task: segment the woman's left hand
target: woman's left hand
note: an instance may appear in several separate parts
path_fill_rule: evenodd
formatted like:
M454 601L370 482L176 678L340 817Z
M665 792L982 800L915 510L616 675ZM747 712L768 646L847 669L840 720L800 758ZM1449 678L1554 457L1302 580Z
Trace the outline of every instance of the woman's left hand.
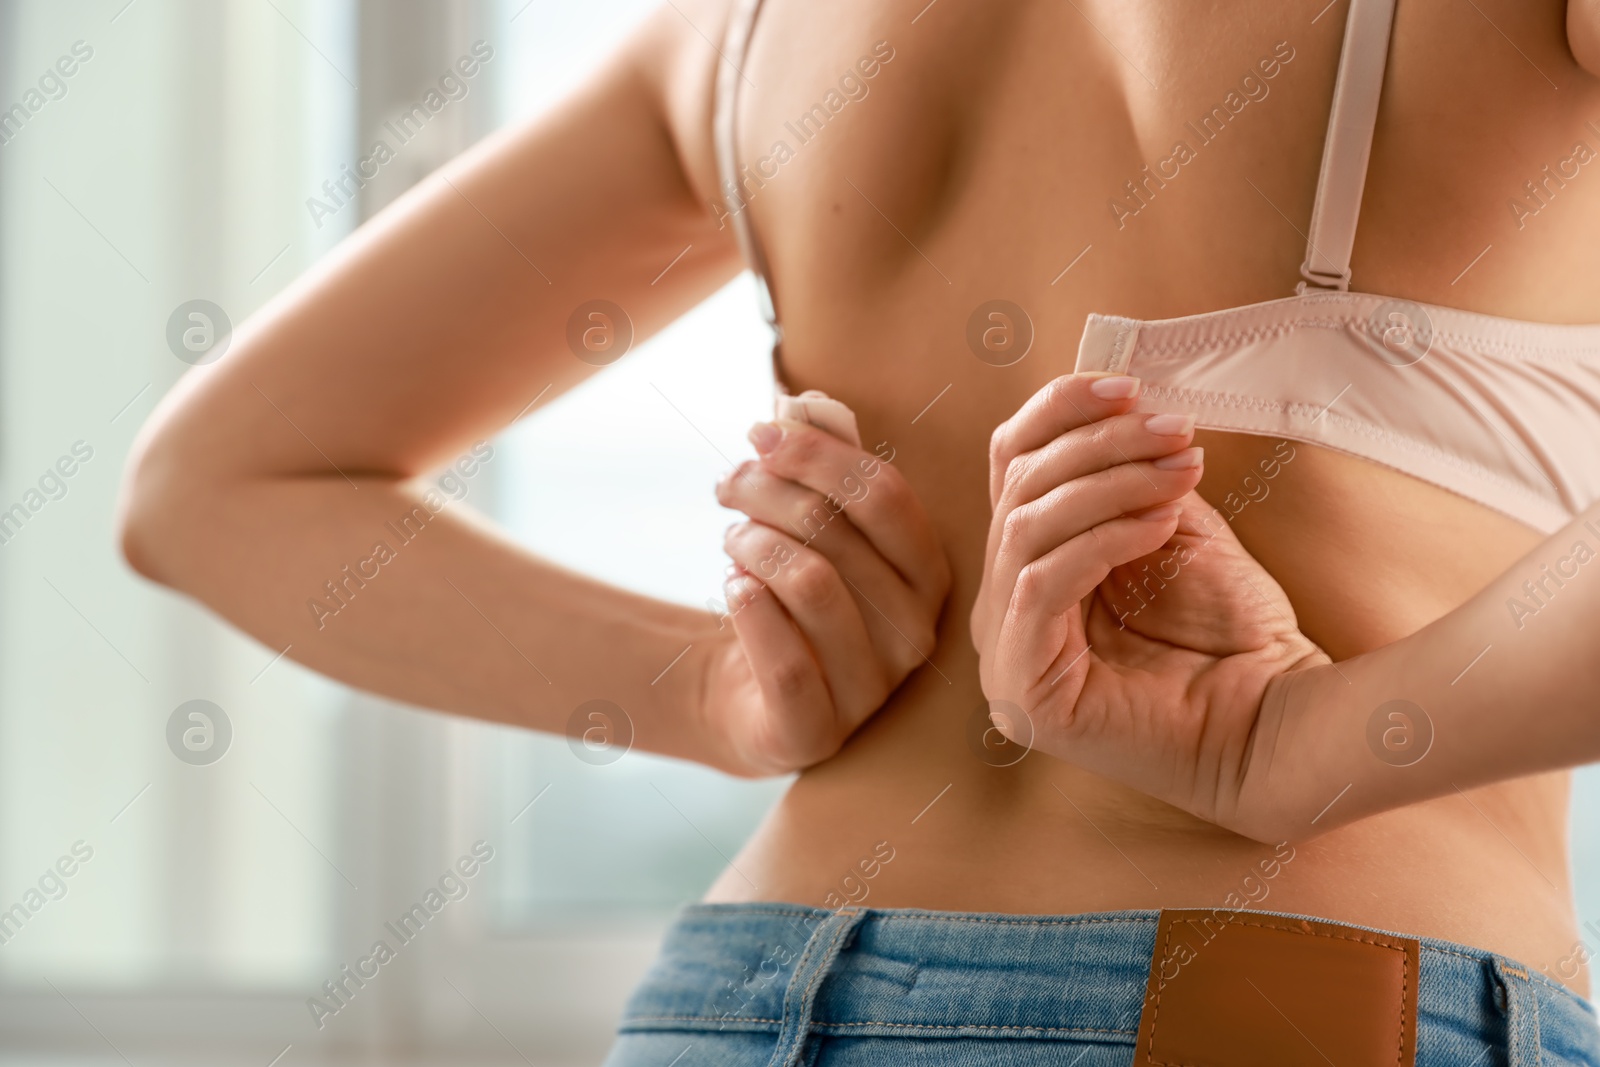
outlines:
M1265 788L1274 723L1261 718L1268 684L1295 669L1330 661L1299 629L1282 587L1241 547L1224 517L1194 492L1203 456L1187 446L1192 430L1181 419L1132 413L1138 383L1120 377L1122 396L1103 397L1090 388L1102 376L1074 375L1052 382L995 432L991 453L992 522L983 584L971 619L983 686L997 726L1010 739L1118 781L1229 829L1263 840L1278 840L1275 800Z
M890 462L894 450L865 452L854 439L854 416L834 401L849 423L830 420L832 428L791 417L757 425L750 436L761 458L741 464L718 482L718 501L749 516L726 531L725 547L734 562L727 586L731 635L722 638L708 668L703 717L725 757L719 765L742 774L787 773L830 758L915 670L931 662L940 614L950 586L950 572L939 537L910 483Z

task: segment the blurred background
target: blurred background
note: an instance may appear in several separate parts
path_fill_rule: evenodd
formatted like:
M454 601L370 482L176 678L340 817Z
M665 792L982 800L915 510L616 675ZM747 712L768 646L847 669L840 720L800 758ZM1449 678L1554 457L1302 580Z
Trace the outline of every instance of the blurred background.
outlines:
M382 702L323 680L132 573L116 553L111 530L115 489L131 439L160 396L190 367L168 344L168 321L182 304L205 299L237 324L387 201L490 130L544 108L579 82L646 12L645 0L0 0L0 426L0 510L21 502L24 516L0 526L0 910L22 902L25 919L0 920L0 1063L269 1065L374 1062L595 1064L673 909L703 892L784 783L749 783L634 752L597 764L576 758L564 739L469 723ZM647 345L497 440L464 498L541 552L610 580L701 606L721 591L723 512L712 497L725 454L745 454L747 425L771 411L767 332L743 277ZM494 852L466 889L332 1016L314 1017L306 1002L371 948L479 840ZM215 763L186 763L168 743L169 718L189 700L210 701L212 722ZM461 56L492 54L424 123L400 124ZM326 193L382 136L396 152L354 201ZM26 896L64 855L75 873L47 880L37 911ZM71 456L72 476L40 478Z
M785 783L747 783L633 752L596 763L575 757L567 742L397 707L323 680L130 572L115 551L110 520L128 443L160 396L190 367L168 335L196 307L237 324L387 201L490 130L538 111L572 88L646 11L643 0L0 0L0 1060L0 1064L594 1064L603 1056L615 1020L674 909L703 891ZM766 335L745 276L616 365L493 442L493 455L467 483L467 500L538 551L615 582L699 606L720 593L722 511L711 496L724 454L745 454L744 428L771 409ZM323 989L357 961L473 847L493 855L432 921L340 1006ZM432 90L458 58L486 54L476 75L459 83L354 199L327 191ZM1581 921L1600 921L1600 777L1585 772L1574 803ZM306 1004L314 996L340 1010L319 1017Z

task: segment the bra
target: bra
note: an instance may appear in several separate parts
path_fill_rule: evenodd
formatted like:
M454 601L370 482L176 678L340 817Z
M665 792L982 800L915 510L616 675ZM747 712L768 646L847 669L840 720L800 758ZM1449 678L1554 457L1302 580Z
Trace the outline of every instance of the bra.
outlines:
M1481 503L1549 535L1600 498L1600 463L1591 458L1600 441L1600 325L1552 325L1508 319L1349 290L1351 259L1386 65L1396 0L1351 0L1300 281L1292 297L1160 321L1089 314L1074 370L1130 373L1142 379L1141 410L1194 414L1199 428L1272 436L1309 443L1366 459ZM736 239L757 281L762 313L774 331L774 361L780 359L782 332L765 257L741 196L735 144L739 74L762 0L738 0L717 78L714 129L719 175Z

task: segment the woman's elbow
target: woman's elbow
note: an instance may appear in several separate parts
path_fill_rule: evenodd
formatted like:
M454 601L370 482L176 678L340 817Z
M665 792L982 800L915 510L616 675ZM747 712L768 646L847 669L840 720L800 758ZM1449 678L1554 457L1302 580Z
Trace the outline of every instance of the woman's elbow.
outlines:
M182 443L172 440L173 435L149 424L135 441L123 471L114 523L118 548L126 562L141 576L171 587L181 582L182 561L186 558L185 533L193 536L195 524L204 522L204 514L196 512L193 499L197 472L184 460Z
M164 569L161 562L161 536L158 529L159 506L157 502L159 478L153 473L148 450L136 448L125 467L119 491L114 526L118 547L123 558L135 572L148 579L162 583Z

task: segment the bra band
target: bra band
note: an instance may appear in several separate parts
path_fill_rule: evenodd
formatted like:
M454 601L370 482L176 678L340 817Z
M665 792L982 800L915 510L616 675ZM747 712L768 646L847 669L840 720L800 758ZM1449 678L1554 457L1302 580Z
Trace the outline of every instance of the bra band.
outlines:
M1351 0L1309 231L1307 252L1296 293L1302 293L1308 288L1348 291L1350 280L1350 264L1384 77L1396 0Z
M723 203L740 249L756 280L761 313L775 333L775 342L781 340L782 332L768 279L769 269L764 252L752 227L739 180L736 146L740 82L746 79L743 73L754 28L763 0L738 0L732 12L716 79L713 133Z

